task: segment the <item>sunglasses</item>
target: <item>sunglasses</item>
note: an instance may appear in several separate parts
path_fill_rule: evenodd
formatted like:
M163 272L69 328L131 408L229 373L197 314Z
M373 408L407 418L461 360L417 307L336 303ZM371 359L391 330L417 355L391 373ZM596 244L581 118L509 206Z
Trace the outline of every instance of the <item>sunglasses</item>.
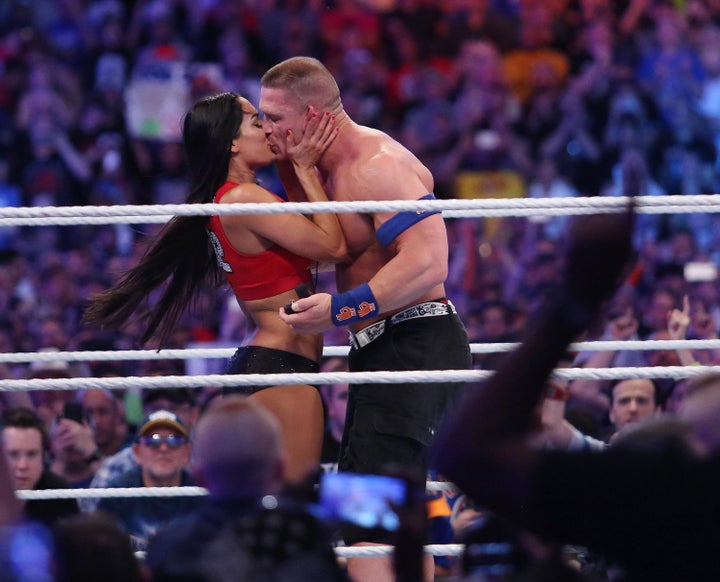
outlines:
M187 437L180 435L171 434L163 437L159 434L155 433L154 434L141 436L138 440L142 444L152 449L159 449L164 442L169 449L175 450L186 444L188 441Z

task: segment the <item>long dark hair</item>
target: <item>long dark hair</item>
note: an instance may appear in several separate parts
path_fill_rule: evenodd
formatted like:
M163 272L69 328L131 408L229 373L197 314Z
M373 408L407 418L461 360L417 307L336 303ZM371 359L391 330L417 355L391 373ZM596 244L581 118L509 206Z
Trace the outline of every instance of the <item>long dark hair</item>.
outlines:
M181 315L191 308L197 293L204 284L220 285L224 279L219 269L207 233L209 217L205 216L173 217L162 230L137 265L125 274L116 285L92 298L82 317L86 323L106 327L121 327L157 287L169 281L158 302L146 306L138 315L148 325L140 343L145 343L158 332L161 346L174 329ZM186 203L211 203L215 193L226 180L230 159L232 141L238 136L243 117L243 112L236 94L228 92L201 99L184 116L182 135L186 159L189 167L190 187Z

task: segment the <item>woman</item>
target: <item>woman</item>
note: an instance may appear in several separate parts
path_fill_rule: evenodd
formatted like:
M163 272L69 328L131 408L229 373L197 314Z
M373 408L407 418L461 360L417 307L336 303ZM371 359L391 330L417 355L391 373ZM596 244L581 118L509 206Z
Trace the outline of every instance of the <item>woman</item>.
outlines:
M205 282L222 283L223 272L254 329L230 362L227 373L261 373L318 372L322 349L322 335L298 335L278 318L278 309L298 297L294 287L303 283L313 292L310 268L312 261L338 262L346 257L345 242L336 216L328 213L309 215L283 214L175 217L169 222L136 267L129 271L114 287L94 297L84 315L87 323L114 326L123 325L157 287L166 284L158 301L140 312L147 325L143 343L157 333L162 344ZM273 162L275 157L267 142L256 110L247 100L230 92L199 100L186 115L183 124L183 142L189 166L191 186L187 203L283 203L279 197L255 183L255 170ZM273 412L280 423L288 459L287 480L298 481L319 463L323 429L323 413L318 389L309 385L241 387L227 390L250 394ZM291 162L278 163L279 172L291 200L327 201L314 164L336 135L332 116L308 111L307 126L299 143L290 132L287 138Z

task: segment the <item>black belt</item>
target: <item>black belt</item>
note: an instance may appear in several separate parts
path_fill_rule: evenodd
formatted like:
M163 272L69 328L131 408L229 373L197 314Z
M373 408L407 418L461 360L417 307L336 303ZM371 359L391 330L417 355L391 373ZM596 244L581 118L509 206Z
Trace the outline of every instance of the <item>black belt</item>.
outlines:
M393 325L401 322L419 318L441 316L450 313L457 313L454 306L448 299L447 302L443 301L431 301L417 304L395 314L390 317L375 323L355 333L349 332L349 338L351 347L358 349L369 344L381 336L389 325Z

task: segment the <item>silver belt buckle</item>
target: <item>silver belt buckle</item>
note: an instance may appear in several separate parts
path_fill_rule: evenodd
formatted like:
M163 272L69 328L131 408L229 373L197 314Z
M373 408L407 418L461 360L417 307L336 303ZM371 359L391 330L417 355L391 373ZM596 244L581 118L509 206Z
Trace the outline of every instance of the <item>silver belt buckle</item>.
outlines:
M392 323L397 323L399 322L422 317L433 317L455 312L454 306L450 303L436 302L431 301L419 304L406 309L394 315L390 318Z
M379 337L384 333L386 322L384 319L363 329L356 333L350 332L350 337L351 345L357 349L364 347Z
M400 322L423 317L434 317L456 312L454 305L449 300L447 303L430 301L416 305L395 314L388 319L392 325ZM386 324L387 320L382 320L363 329L356 333L349 332L350 345L357 349L364 347L382 335L386 328Z

